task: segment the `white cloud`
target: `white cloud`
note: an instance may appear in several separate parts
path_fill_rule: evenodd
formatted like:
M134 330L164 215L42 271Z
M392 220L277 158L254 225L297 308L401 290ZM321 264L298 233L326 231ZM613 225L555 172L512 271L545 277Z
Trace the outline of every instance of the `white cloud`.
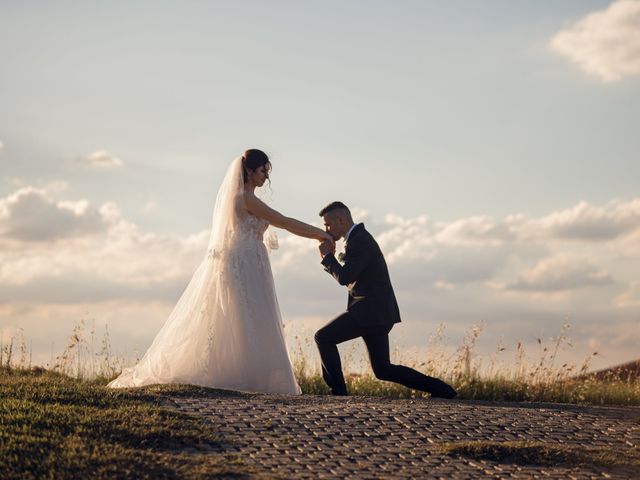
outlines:
M69 201L56 201L42 190L31 187L24 187L7 197L0 199L0 294L0 301L20 300L25 301L71 302L120 298L171 298L181 289L204 255L208 238L208 231L186 236L155 234L142 231L134 224L125 220L115 203L108 202L99 207L92 206L87 200Z
M4 145L2 141L0 141L0 151L1 153L4 148Z
M620 307L640 307L640 281L632 281L629 285L628 289L619 295L615 300L616 305Z
M640 229L640 197L627 202L615 201L603 207L591 205L586 202L581 202L571 208L558 211L537 219L530 219L522 215L513 215L506 218L507 228L519 238L524 241L530 241L534 239L559 239L593 241L603 241L610 240Z
M434 237L439 228L426 216L421 216L410 219L406 219L397 215L390 214L385 217L386 229L377 236L377 240L385 254L387 261L392 264L401 260L429 260L434 257L436 249L436 241Z
M557 33L550 41L550 48L575 63L587 74L598 78L604 82L611 82L618 81L628 76L640 75L640 0L619 0L612 3L608 8L590 13L580 20Z
M147 214L151 213L156 210L157 206L157 202L153 200L149 200L142 206L141 211L146 214Z
M500 219L478 216L437 223L425 216L411 218L389 215L380 223L361 212L385 253L404 322L394 335L408 335L410 345L418 345L440 321L447 323L449 331L461 335L471 325L485 318L497 337L506 331L512 340L539 334L540 328L553 333L568 314L581 326L601 322L604 317L613 324L637 319L639 294L635 272L640 271L640 234L636 214L640 199L624 202L618 201L602 206L582 204L535 218L519 214ZM67 313L81 311L80 306L112 320L119 330L116 345L132 347L126 335L127 329L149 342L204 255L209 235L207 229L191 235L165 235L147 231L125 218L115 202L93 205L85 200L59 200L64 182L47 190L24 185L0 201L0 329L23 324L28 316L33 334L37 335L38 316L61 318ZM272 253L272 265L284 321L314 317L314 328L329 320L346 306L346 292L322 269L316 242L279 231L280 249ZM600 348L621 361L631 347L613 352L605 334ZM134 325L126 312L133 308L145 328ZM155 319L153 325L143 316L148 303ZM28 314L20 305L49 307ZM586 337L580 340L586 349L590 340Z
M498 224L493 218L485 216L475 216L455 221L449 224L445 225L435 237L438 242L443 244L463 246L500 246L510 239L511 236L505 225Z
M594 265L586 258L577 258L561 254L556 256L542 260L529 270L521 274L516 281L506 286L506 289L542 292L558 292L596 285L607 285L612 283L611 276Z
M451 290L455 289L455 285L451 283L444 281L437 281L433 283L433 287L440 289L447 290Z
M49 195L55 195L68 190L69 188L69 183L66 181L56 180L44 182L41 189Z
M120 167L124 164L119 158L106 151L96 151L85 157L79 159L79 162L92 167L105 168L109 168Z
M67 181L59 180L47 180L37 179L32 181L28 181L22 178L16 177L6 177L3 179L7 187L17 190L25 187L29 187L43 191L49 195L55 195L68 190L70 185Z
M45 190L27 186L0 200L0 235L5 238L21 241L32 242L44 242L69 237L79 236L104 231L106 227L105 220L97 209L92 208L87 200L72 201L54 201ZM51 190L61 189L62 185L54 185Z

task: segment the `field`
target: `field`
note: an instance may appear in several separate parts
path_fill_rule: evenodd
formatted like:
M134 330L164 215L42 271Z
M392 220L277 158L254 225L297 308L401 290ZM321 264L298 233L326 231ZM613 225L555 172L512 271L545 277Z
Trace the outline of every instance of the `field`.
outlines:
M434 353L424 358L404 358L401 352L394 352L394 357L402 363L425 373L445 380L456 388L460 399L495 401L516 401L606 405L640 405L640 380L637 362L600 372L589 372L589 362L598 352L589 353L581 365L558 364L558 354L570 342L567 337L568 325L564 325L558 335L546 344L539 338L539 357L533 361L529 360L521 342L514 347L515 356L507 362L499 363L496 359L505 348L498 346L494 355L488 362L476 353L476 343L482 331L481 326L473 326L453 354L448 354L440 347L442 326L435 336L430 349ZM93 327L81 320L70 335L66 347L46 369L79 379L87 379L105 384L133 361L113 356L107 328L99 339ZM353 395L382 396L396 398L413 398L429 395L395 384L377 380L367 366L354 360L349 350L342 360L349 392ZM296 376L304 394L329 394L328 389L323 380L309 341L296 337L292 353ZM0 345L0 364L6 368L31 369L30 358L24 337L20 335L5 345Z
M159 407L156 392L164 390L179 394L185 387L164 386L125 392L105 389L101 382L74 379L59 373L37 369L26 370L2 367L0 371L0 478L121 478L134 476L138 478L197 478L220 475L230 478L244 478L249 470L240 459L210 452L219 441L214 432L192 416L170 412ZM205 448L210 454L200 456L190 452Z
M127 362L112 355L107 330L95 348L95 332L80 322L70 336L67 346L47 369L31 366L25 340L19 337L0 347L0 478L268 478L271 472L254 459L224 450L224 435L204 418L164 408L163 400L169 397L178 402L209 402L212 394L218 398L225 392L178 385L161 385L123 391L104 388L106 383L117 375ZM587 361L582 366L555 365L556 356L566 339L562 334L549 346L540 345L541 357L536 363L524 362L525 352L518 345L516 359L509 368L490 365L483 367L474 355L474 346L480 331L475 328L465 339L453 357L405 358L401 361L431 375L446 379L456 387L462 400L485 400L476 407L459 405L444 409L442 414L455 415L466 408L504 408L504 401L565 403L589 405L640 405L640 381L632 364L605 372L589 373ZM450 457L470 468L477 461L509 467L513 462L525 465L549 465L555 468L573 468L583 464L593 469L637 468L639 459L635 446L621 461L609 447L592 450L555 443L509 442L477 439L466 443L446 442L437 445L429 458ZM345 355L348 387L355 399L389 402L391 398L415 398L429 395L376 379L359 365L354 365L349 353ZM304 352L306 346L299 341L293 355L296 375L304 393L319 395L310 398L319 403L318 416L325 409L336 409L322 400L328 392L317 367ZM291 436L283 434L285 444ZM286 410L298 408L292 403Z

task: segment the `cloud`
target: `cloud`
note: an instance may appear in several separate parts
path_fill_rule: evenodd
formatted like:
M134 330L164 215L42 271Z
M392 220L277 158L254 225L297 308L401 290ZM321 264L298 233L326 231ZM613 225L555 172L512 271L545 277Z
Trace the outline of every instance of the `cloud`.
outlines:
M517 290L541 292L557 292L576 289L589 286L608 285L612 283L611 276L594 265L587 258L576 258L561 254L538 262L534 267L520 275L516 281L505 287L510 290Z
M448 222L435 222L426 216L420 216L408 219L392 214L386 216L384 225L378 227L380 233L377 238L391 264L399 258L426 259L431 258L439 247L466 247L499 248L516 243L525 244L535 242L566 241L605 242L640 231L640 197L627 201L615 200L603 206L592 205L586 202L581 202L570 208L555 211L541 217L529 217L523 214L510 214L500 221L488 216L472 216Z
M627 202L615 201L603 207L591 205L586 202L581 202L571 208L557 211L537 219L530 219L520 215L513 215L506 218L507 227L514 235L524 241L535 239L558 239L592 241L604 241L614 239L640 229L640 197Z
M436 241L434 237L439 228L426 216L419 216L414 218L408 219L392 214L388 214L385 219L385 228L377 237L378 242L385 254L387 261L391 264L404 260L416 261L419 260L429 260L434 257L436 249Z
M208 231L184 236L149 233L123 218L118 206L113 202L107 202L97 208L86 200L70 201L56 201L43 190L28 186L0 199L0 301L46 301L57 302L98 301L116 298L152 298L161 299L174 298L184 286L204 256L208 238Z
M575 327L575 333L576 337L582 340L600 355L604 354L604 361L602 366L609 366L618 364L632 360L637 360L640 349L640 338L637 333L638 329L638 324L637 319L632 321L606 322L592 323ZM621 357L617 355L618 352L625 352Z
M391 214L378 221L365 212L361 213L385 253L404 322L393 335L407 335L409 345L418 345L441 322L445 322L455 344L470 325L486 319L491 331L489 350L495 348L496 338L505 333L508 341L533 338L542 330L557 333L557 325L570 315L569 322L582 325L596 324L606 318L610 323L627 324L637 319L640 295L635 274L640 268L640 230L637 219L639 200L617 201L601 206L583 203L538 217L517 214L498 219L483 215L438 222L423 215L409 218ZM0 329L24 325L29 338L39 335L47 318L46 332L61 328L54 319L75 318L86 310L114 322L114 346L132 348L128 332L145 346L150 342L205 254L209 233L208 229L188 235L169 235L147 231L126 218L114 201L96 205L86 200L60 200L66 183L50 183L48 189L23 184L13 193L0 199ZM313 330L346 308L346 292L321 267L316 242L280 231L280 248L270 255L284 322L314 317ZM622 362L631 349L611 350L607 335L601 336L602 349ZM71 322L66 320L64 331L70 333ZM42 342L45 352L50 351L46 341Z
M4 148L4 145L2 141L0 141L0 152L2 152Z
M157 202L154 200L149 200L142 206L141 211L146 214L152 213L152 212L156 210L157 206Z
M118 158L106 151L96 151L85 157L79 159L78 162L87 165L91 167L104 168L110 168L121 167L124 163Z
M619 81L625 77L640 75L640 0L619 0L612 3L608 8L591 13L553 36L549 44L551 49L576 64L587 74L598 78L605 83Z
M629 285L628 289L618 296L617 296L615 300L615 304L620 307L640 307L640 281L632 281Z
M48 181L43 183L39 188L49 195L55 195L68 190L69 188L69 184L67 181L57 180Z
M100 211L90 206L88 200L68 201L54 201L45 190L28 186L20 189L6 197L0 199L0 238L10 239L29 242L45 242L65 238L86 235L106 230L106 219ZM53 190L64 188L62 184L52 185Z
M505 225L498 224L493 218L486 216L475 216L458 220L444 226L438 233L435 238L439 243L451 245L464 246L481 246L490 247L500 246L513 238Z

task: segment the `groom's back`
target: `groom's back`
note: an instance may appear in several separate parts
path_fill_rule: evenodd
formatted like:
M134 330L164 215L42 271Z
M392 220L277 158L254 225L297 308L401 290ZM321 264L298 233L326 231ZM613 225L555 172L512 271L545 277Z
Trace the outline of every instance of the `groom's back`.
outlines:
M353 283L348 285L349 291L348 309L355 314L357 323L364 324L391 324L400 322L400 313L392 286L388 269L384 256L376 240L362 225L348 242L347 247L347 254L365 256L367 260L362 270L356 277Z

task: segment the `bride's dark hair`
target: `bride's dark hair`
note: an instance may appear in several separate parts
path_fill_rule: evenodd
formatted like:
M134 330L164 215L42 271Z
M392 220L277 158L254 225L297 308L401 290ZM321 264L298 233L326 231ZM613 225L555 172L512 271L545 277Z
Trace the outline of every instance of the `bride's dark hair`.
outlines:
M244 152L242 156L243 172L243 180L246 184L248 180L248 171L254 171L258 168L264 165L268 174L271 170L271 163L267 154L262 151L258 149L249 149Z

